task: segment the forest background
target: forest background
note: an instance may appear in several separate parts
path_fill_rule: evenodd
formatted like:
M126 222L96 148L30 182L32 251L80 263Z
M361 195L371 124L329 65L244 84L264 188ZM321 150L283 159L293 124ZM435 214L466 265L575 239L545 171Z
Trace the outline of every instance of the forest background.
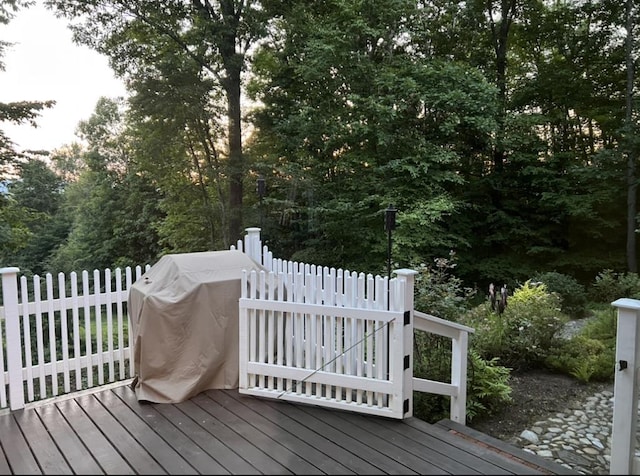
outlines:
M155 263L162 254L227 249L250 226L258 226L275 257L386 275L388 236L384 228L385 210L391 203L398 211L392 246L393 268L418 268L445 259L455 263L455 274L465 286L485 294L490 282L513 288L538 273L559 272L587 285L603 270L637 272L637 197L638 113L636 76L639 48L633 32L640 13L632 0L471 0L457 3L447 0L205 1L51 0L46 5L69 21L76 41L107 55L115 73L126 81L129 99L101 98L92 116L77 126L86 144L72 143L53 151L15 151L9 138L0 133L0 173L7 191L0 193L0 264L19 267L27 275ZM31 122L49 102L0 103L1 121ZM0 5L0 21L6 24L18 8L28 8L28 2L9 0Z

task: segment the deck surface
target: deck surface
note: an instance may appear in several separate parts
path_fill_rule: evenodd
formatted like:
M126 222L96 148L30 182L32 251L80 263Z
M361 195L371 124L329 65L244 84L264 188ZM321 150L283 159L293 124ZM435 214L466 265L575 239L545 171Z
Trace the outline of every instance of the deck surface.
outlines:
M139 402L130 386L121 385L29 407L23 410L0 415L0 474L579 474L475 431L465 432L466 427L449 422L432 425L416 418L400 421L304 405L240 395L237 390L209 390L185 402L174 404L158 404Z

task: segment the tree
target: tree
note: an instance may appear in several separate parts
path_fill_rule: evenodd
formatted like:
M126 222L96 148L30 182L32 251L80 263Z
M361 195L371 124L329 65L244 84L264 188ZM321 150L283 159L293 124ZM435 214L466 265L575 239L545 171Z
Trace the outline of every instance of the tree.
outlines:
M626 72L625 113L624 134L624 146L627 159L627 245L626 249L628 271L638 273L636 236L637 230L637 186L636 167L638 143L637 136L638 129L633 117L635 112L634 101L635 86L634 81L636 62L634 58L634 4L633 0L627 0L625 10L625 27L626 31L625 44Z
M4 262L13 258L14 253L24 247L30 235L28 222L32 219L29 215L25 215L25 209L19 206L12 197L0 192L0 260ZM0 102L0 123L9 122L17 124L28 123L35 127L37 118L42 110L53 106L55 101L19 101L7 103ZM10 177L15 177L16 172L15 166L19 158L25 158L26 155L15 150L15 145L7 135L0 128L0 181L4 181ZM32 2L19 0L7 0L0 3L0 25L5 25L9 23L19 9L28 7ZM5 69L2 59L6 50L12 44L0 40L0 73Z
M213 97L218 97L216 89L222 92L226 103L227 143L225 172L228 176L229 240L240 238L242 224L243 182L245 167L242 144L242 108L241 89L243 72L247 69L248 51L255 42L265 34L267 23L259 2L250 0L193 1L165 0L158 2L119 0L49 0L46 4L70 19L84 19L84 23L74 24L75 39L94 48L108 56L116 72L123 77L144 75L154 70L156 63L166 51L167 45L172 44L171 54L179 54L199 67L201 76L212 79Z
M463 243L463 239L447 228L446 218L462 205L451 194L462 182L457 171L467 151L486 146L493 131L493 110L495 91L479 73L459 63L450 64L421 56L414 42L414 19L420 14L413 1L349 2L337 0L318 4L303 2L270 3L268 7L282 13L281 30L258 54L254 68L258 78L252 89L265 106L256 116L259 138L255 145L265 159L255 167L276 171L269 179L282 193L282 215L295 208L284 228L300 237L300 251L294 257L331 266L352 267L379 272L385 260L385 236L382 228L384 208L391 202L400 209L396 257L406 263ZM285 197L296 196L293 208ZM288 232L272 241L286 241Z
M120 101L102 97L97 103L93 115L78 125L78 133L89 145L80 155L83 165L68 175L74 179L66 186L60 217L70 220L70 230L65 240L60 242L47 261L48 269L65 272L108 268L118 266L153 263L159 256L157 225L162 216L157 203L163 198L146 175L138 171L132 159ZM58 158L57 162L66 164L77 162L76 158Z

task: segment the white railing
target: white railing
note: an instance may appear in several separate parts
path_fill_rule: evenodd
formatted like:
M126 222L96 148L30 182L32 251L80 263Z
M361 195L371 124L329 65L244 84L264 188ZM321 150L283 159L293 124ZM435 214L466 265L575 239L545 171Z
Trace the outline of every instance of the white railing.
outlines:
M450 382L448 383L413 377L413 390L422 392L450 396L450 416L451 420L464 424L466 420L467 370L468 334L474 332L473 328L449 321L418 311L414 311L415 322L414 329L445 337L451 339L451 365Z
M133 372L129 346L130 338L126 306L130 285L143 274L142 268L138 266L133 270L128 267L123 271L118 267L113 274L109 268L102 273L94 269L91 280L88 271L82 271L80 284L74 271L67 277L62 273L57 274L57 286L52 275L48 273L43 281L37 274L30 282L25 275L18 278L19 268L0 268L3 304L0 311L0 409L8 406L13 410L23 408L25 403L128 378Z
M387 310L386 278L319 268L316 273L309 269L306 273L261 272L244 275L240 303L240 335L248 337L240 341L240 392L248 394L323 405L330 407L400 418L408 411L403 385L405 380L404 350L406 342L404 309L392 305L392 310ZM395 294L404 293L406 280L392 280ZM412 276L415 272L407 270L407 275Z
M311 399L331 406L402 418L413 415L413 390L451 396L451 419L464 425L466 412L467 340L473 329L413 310L414 270L396 270L392 279L277 259L260 242L260 228L248 228L245 238L237 242L237 249L246 253L265 268L266 272L245 277L240 305L240 375L242 391L299 401ZM94 271L92 277L84 270L80 285L76 273L57 275L57 292L52 275L47 274L44 281L36 275L30 284L25 276L18 278L19 268L1 268L3 305L0 314L0 408L20 409L28 402L128 378L134 375L129 320L126 308L130 286L144 273L139 265L135 270ZM451 382L447 383L413 377L413 330L428 332L452 338Z
M260 239L260 228L249 228L244 239L237 242L237 248L266 268L264 273L246 276L243 280L240 308L240 335L248 336L240 344L240 392L250 394L311 403L403 419L413 413L413 390L450 397L450 419L462 424L466 423L466 403L468 334L474 329L413 310L414 280L415 270L396 270L397 278L391 279L276 259ZM450 338L452 342L450 383L413 377L413 331L422 331Z
M640 462L636 453L637 437L638 408L640 360L640 300L630 299L615 300L612 305L618 309L617 325L613 420L611 446L610 474L640 474Z

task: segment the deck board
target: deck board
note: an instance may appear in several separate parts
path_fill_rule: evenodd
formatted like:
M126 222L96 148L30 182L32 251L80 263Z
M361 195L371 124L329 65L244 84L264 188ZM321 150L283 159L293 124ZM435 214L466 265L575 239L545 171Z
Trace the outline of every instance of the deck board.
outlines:
M24 435L29 435L28 441L32 451L43 473L48 474L67 474L71 472L71 469L62 455L41 421L36 412L28 411L24 411L15 413L15 419L17 423Z
M200 474L205 474L209 472L216 474L221 474L228 473L220 464L201 448L155 408L151 405L140 405L135 397L135 393L128 391L124 386L113 390L114 393L154 431L159 434L163 435L166 441L170 443L176 452L180 453Z
M82 443L90 453L95 461L102 469L105 474L121 474L126 475L135 474L134 470L110 443L100 430L86 414L75 399L69 399L55 404L55 405L69 425L72 431ZM70 435L66 438L72 438Z
M118 420L113 417L100 403L94 395L85 395L75 399L78 403L92 420L109 441L112 446L117 450L134 470L139 474L167 474L164 470L127 431Z
M104 474L99 465L90 452L71 428L60 412L57 406L53 405L48 405L35 409L38 415L52 438L60 448L60 451L64 456L74 474Z
M230 474L259 474L261 473L218 438L222 436L214 426L214 424L207 425L206 420L201 423L195 421L182 411L176 405L154 405L155 408L168 419L178 426L201 448L205 451L218 462L221 468L220 472ZM209 426L212 432L207 428L201 425Z
M567 469L536 456L519 457L519 449L492 446L492 439L479 440L415 418L398 420L242 395L236 390L208 390L187 401L174 404L158 404L138 401L132 389L127 384L40 402L22 410L0 414L0 474L408 474L567 474Z
M240 395L238 392L232 391L219 392L213 391L207 391L209 395L215 394L217 399L219 395L235 399L247 409L259 414L273 425L273 429L275 433L284 431L284 435L291 435L304 442L321 452L325 459L324 465L328 465L327 474L346 474L350 473L359 474L382 474L378 469L359 456L346 450L343 446L338 444L333 440L324 437L301 423L284 412L272 407L262 400ZM303 451L307 448L303 443L299 450Z
M327 457L327 453L323 453L322 449L308 443L306 437L312 435L309 431L301 438L294 432L290 420L286 415L280 419L279 424L267 418L263 413L265 406L259 411L253 410L250 406L244 405L241 400L237 400L232 397L233 392L207 391L206 396L238 416L242 416L256 428L270 438L277 440L294 454L296 458L307 462L313 466L313 471L305 470L304 473L333 474L356 474L356 473L333 459ZM335 450L340 447L335 446L330 449ZM252 404L256 403L255 399L251 399Z
M98 400L123 426L129 433L162 468L169 474L197 474L197 471L184 459L182 455L171 446L154 431L149 431L150 427L112 392L102 392L95 395Z
M243 437L246 441L264 453L264 457L255 466L270 474L323 474L318 469L294 453L279 439L273 439L258 429L255 425L240 417L211 399L204 395L199 395L191 400L195 404Z
M20 429L14 418L14 414L7 414L0 417L0 443L6 456L11 469L14 474L42 474L35 458L31 452L30 448L22 434Z

